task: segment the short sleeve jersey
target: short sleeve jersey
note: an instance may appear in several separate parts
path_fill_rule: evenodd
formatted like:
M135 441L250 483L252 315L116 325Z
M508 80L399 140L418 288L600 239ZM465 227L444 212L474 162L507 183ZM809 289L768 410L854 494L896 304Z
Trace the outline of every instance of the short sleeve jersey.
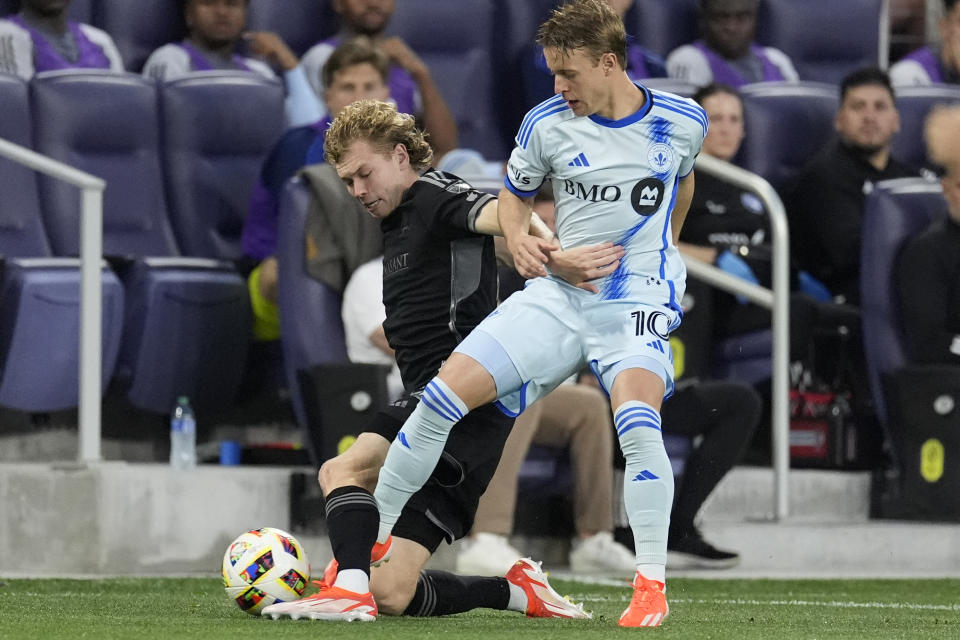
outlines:
M436 373L457 344L497 306L497 268L492 237L474 232L476 216L494 196L476 190L455 176L429 168L406 192L398 208L380 223L384 237L383 300L387 315L383 325L389 345L394 349L405 387L412 391L422 388Z
M652 90L638 84L646 99L638 112L616 121L596 115L577 117L559 94L537 106L523 119L509 163L505 184L516 196L533 197L545 179L551 179L556 203L556 229L562 247L567 248L611 241L623 247L626 253L617 270L597 284L603 299L642 298L678 309L685 280L685 267L672 240L671 217L679 181L691 172L707 131L707 115L695 102L669 93Z

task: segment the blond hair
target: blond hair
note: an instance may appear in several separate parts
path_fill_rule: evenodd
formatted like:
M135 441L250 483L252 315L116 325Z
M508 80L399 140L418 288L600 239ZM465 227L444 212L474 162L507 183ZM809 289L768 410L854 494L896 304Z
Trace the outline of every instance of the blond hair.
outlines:
M368 99L355 102L343 109L335 119L327 132L324 145L325 157L328 162L334 165L341 163L351 144L357 141L365 141L379 151L388 154L399 144L403 144L408 153L411 165L415 170L419 171L429 166L433 157L433 152L426 140L425 134L417 128L413 116L399 113L394 105L386 102Z
M927 118L925 124L925 139L930 160L934 163L945 168L952 173L960 173L960 106L945 106L941 105L933 109Z
M553 11L547 21L539 27L536 43L545 48L553 48L565 55L577 49L584 49L598 61L605 53L614 53L621 68L626 70L626 32L622 21L613 9L603 0L571 0Z

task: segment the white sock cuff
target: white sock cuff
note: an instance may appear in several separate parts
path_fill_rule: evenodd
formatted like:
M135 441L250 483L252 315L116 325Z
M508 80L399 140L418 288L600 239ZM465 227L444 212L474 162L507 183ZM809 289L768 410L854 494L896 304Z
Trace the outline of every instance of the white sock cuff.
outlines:
M421 402L442 417L452 422L460 421L468 411L467 405L438 377L434 377L425 387L421 398Z
M625 433L639 427L655 429L657 433L661 433L661 414L649 404L636 400L625 402L618 406L614 412L614 421L618 437L622 437Z

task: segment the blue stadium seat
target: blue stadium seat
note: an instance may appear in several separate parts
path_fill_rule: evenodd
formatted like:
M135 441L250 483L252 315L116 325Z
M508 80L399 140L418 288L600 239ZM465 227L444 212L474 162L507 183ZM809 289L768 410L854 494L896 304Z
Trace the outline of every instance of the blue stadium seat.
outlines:
M492 47L494 24L494 0L461 0L457 2L446 0L407 0L398 4L388 29L388 34L402 37L428 66L458 125L460 146L477 150L490 159L506 158L508 150L500 135L494 102L493 65Z
M32 170L5 159L0 159L0 405L25 411L55 411L76 406L78 402L79 318L80 273L78 259L52 258L49 244L43 227L35 176ZM0 75L0 138L31 148L31 122L28 86L15 76ZM122 330L123 290L115 274L107 269L102 275L102 389L114 370Z
M183 16L183 2L179 0L153 0L146 2L139 0L97 0L93 10L92 24L111 35L123 59L126 69L136 72L140 71L149 55L157 48L169 42L182 39L186 32Z
M68 18L74 21L88 23L92 23L93 7L94 0L72 0L68 12ZM0 0L0 17L12 13L19 11L20 4L20 0Z
M275 32L282 37L288 46L299 56L306 52L310 47L322 40L333 35L336 31L338 23L337 17L329 0L284 0L280 3L276 0L250 0L247 17L247 26L250 30Z
M896 88L897 106L900 113L901 129L892 142L891 154L899 160L915 167L920 167L926 164L927 160L924 138L924 123L929 112L936 104L960 104L960 86L944 84L923 86L900 87Z
M745 138L739 156L739 166L762 176L779 190L830 140L834 133L833 120L839 104L837 87L828 84L802 82L798 83L759 83L744 86L741 90L745 105Z
M905 178L875 183L873 191L866 197L862 237L861 266L862 277L860 282L864 345L872 393L877 411L882 423L887 424L887 401L884 391L887 377L906 364L904 338L897 307L896 291L893 285L895 263L899 252L906 240L923 230L946 211L946 204L939 184L919 178Z
M240 259L241 254L240 237L249 206L250 195L266 155L282 133L284 128L283 87L278 81L268 80L256 74L231 72L204 72L189 75L160 85L163 163L166 193L175 234L180 248L187 255L230 260Z
M305 263L304 232L311 195L302 178L295 178L288 183L281 198L277 252L278 260L278 290L284 363L297 422L304 428L307 424L297 373L315 365L348 361L340 309L341 297L332 288L308 275Z
M763 44L778 48L789 56L802 80L839 84L844 76L861 67L882 65L881 51L888 43L887 30L889 26L886 9L887 0L847 0L839 4L835 0L765 0L761 3L758 19L757 40Z
M699 36L699 19L698 0L637 0L624 19L627 32L635 36L637 43L664 57L677 47L695 41Z
M104 178L108 183L104 201L104 254L123 258L121 277L126 295L124 330L117 370L118 381L127 388L126 398L137 408L167 414L178 395L189 395L198 413L226 406L234 400L247 352L251 321L246 283L229 264L180 256L168 219L161 175L157 89L154 83L137 75L85 70L41 73L31 82L31 105L35 120L36 150ZM76 190L41 178L40 191L44 219L55 255L77 255Z

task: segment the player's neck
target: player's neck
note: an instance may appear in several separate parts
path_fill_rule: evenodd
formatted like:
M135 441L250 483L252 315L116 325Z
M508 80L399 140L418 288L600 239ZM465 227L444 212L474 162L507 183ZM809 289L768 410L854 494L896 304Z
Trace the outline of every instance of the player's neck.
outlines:
M62 34L66 32L67 28L67 16L65 11L55 15L42 14L32 10L28 7L24 7L21 12L22 19L33 27L43 32L53 34Z
M612 120L619 120L627 117L637 112L644 106L646 99L644 92L637 87L629 78L625 72L616 82L605 106L596 112L600 116Z

